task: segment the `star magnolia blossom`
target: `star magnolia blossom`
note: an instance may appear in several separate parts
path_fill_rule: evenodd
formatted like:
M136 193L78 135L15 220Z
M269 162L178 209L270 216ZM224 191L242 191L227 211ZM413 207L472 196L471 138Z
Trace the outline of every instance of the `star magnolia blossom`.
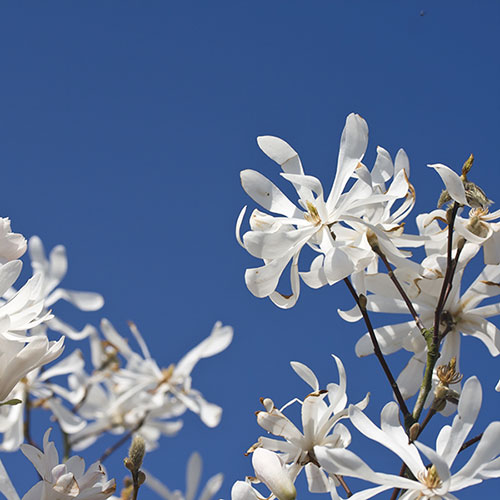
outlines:
M220 421L222 410L219 406L206 401L200 393L191 387L191 372L201 359L213 356L225 350L231 343L233 336L233 329L229 326L223 326L220 321L215 324L209 336L198 345L189 351L177 364L165 369L161 369L151 355L148 348L136 326L130 322L131 331L135 337L142 351L142 356L133 351L108 321L104 320L101 324L101 328L107 340L118 349L127 361L126 367L116 372L113 377L119 391L124 392L134 389L155 393L160 399L162 395L169 395L176 398L189 409L200 416L201 420L209 427L216 427Z
M62 353L63 349L64 338L59 339L59 341L50 341L44 336L36 336L31 338L30 342L25 345L18 341L14 341L5 339L0 336L0 402L6 400L16 384L31 371L54 360Z
M467 243L463 248L459 264L453 279L453 285L442 315L441 335L446 331L439 361L440 365L446 364L454 357L459 368L461 334L477 338L483 342L494 357L500 354L500 333L496 326L487 319L500 313L500 303L480 306L483 301L500 295L500 267L487 265L465 292L461 293L460 286L465 267L470 260L479 250L479 246ZM414 354L399 376L397 382L404 397L408 398L415 394L420 386L427 353L426 341L412 320L392 325L386 325L374 330L383 354L389 354L404 348ZM434 321L434 313L441 289L446 266L446 257L432 255L421 263L430 278L412 274L407 271L395 272L426 328L432 328ZM387 275L383 274L365 276L364 287L373 294L367 295L367 309L374 312L404 314L409 314L406 305ZM373 353L373 347L368 332L356 343L356 352L358 356L365 356ZM444 414L448 414L454 411L454 405L448 402ZM456 384L449 387L457 391L460 385ZM432 392L426 404L430 404Z
M69 302L82 311L94 311L100 309L104 303L103 297L99 294L94 292L78 291L64 289L58 287L66 274L68 266L65 247L61 245L54 246L47 260L41 239L37 236L32 236L29 241L29 253L34 274L40 274L43 278L40 293L44 302L45 308L49 308L59 300L63 299ZM75 340L81 340L89 335L92 327L88 324L80 333L57 317L51 316L51 319L39 327L37 333L46 333L48 327ZM10 299L17 291L12 288L1 292L5 298Z
M246 170L241 173L242 186L250 197L266 209L282 217L275 217L255 210L250 219L251 230L240 239L239 233L245 210L240 213L236 230L238 242L251 254L264 260L264 266L246 270L245 279L249 290L258 297L269 297L278 307L289 308L296 303L300 290L298 259L302 248L307 245L320 254L313 262L309 272L300 274L307 285L315 288L334 283L371 264L376 258L364 234L369 229L375 232L391 261L403 262L407 255L398 250L395 243L403 243L401 221L413 206L414 192L407 196L410 186L407 178L408 164L404 151L398 154L395 171L387 151L379 147L376 165L371 173L360 163L367 147L368 129L366 122L358 115L352 114L347 117L340 144L336 176L330 193L325 201L322 185L317 178L304 174L298 154L283 140L268 136L258 138L259 147L283 168L282 176L292 183L298 194L300 208L293 204L272 182L256 171ZM287 296L275 291L282 273L291 260L291 295ZM390 214L394 200L408 197L400 208ZM348 193L342 193L351 177L358 178ZM385 181L394 174L395 178L389 189L385 192ZM410 238L410 246L420 245Z
M399 456L406 465L415 479L375 472L355 454L346 449L331 449L319 446L314 449L320 465L329 473L359 478L381 486L359 492L350 497L351 500L366 500L384 491L394 488L406 490L399 498L403 500L458 500L452 493L481 482L485 479L500 477L500 459L496 458L500 453L500 422L492 422L487 428L468 462L455 475L449 471L476 420L481 404L482 393L480 384L476 377L472 377L465 383L460 399L457 413L451 426L444 426L437 437L435 450L419 442L408 444L408 436L399 422L399 407L393 402L386 404L381 414L381 428L376 427L357 407L350 407L349 417L354 426L367 437L381 444ZM420 455L419 451L431 462L431 466L426 466Z
M166 500L194 500L199 486L202 472L202 458L197 452L193 452L188 461L186 471L186 492L184 493L178 490L171 491L160 481L149 472L143 469L146 475L146 480L145 485L150 488L162 498ZM201 492L199 496L199 500L211 500L221 488L223 480L223 475L219 473L210 478Z
M339 384L329 383L326 391L320 391L318 381L311 369L301 363L293 362L292 367L296 372L314 391L301 402L303 432L299 431L295 425L283 414L282 410L290 404L297 400L293 400L281 410L275 408L273 402L268 398L263 400L266 411L257 412L257 420L260 426L273 435L283 437L285 441L262 437L250 450L255 452L261 449L265 449L278 452L283 462L290 465L290 473L294 479L305 466L309 492L323 492L330 491L332 487L331 480L325 476L319 468L313 450L316 445L345 448L350 444L351 438L349 431L338 421L347 417L346 375L343 364L339 358L333 356L336 362L339 373ZM364 410L368 402L368 396L356 406ZM328 404L323 400L328 396Z
M103 500L110 497L116 489L115 480L107 480L105 472L98 462L93 463L85 473L85 461L77 456L70 457L64 464L59 464L58 454L53 442L49 442L50 429L44 434L43 452L33 446L26 444L21 447L24 454L34 465L42 480L30 489L23 498L23 500L70 500L74 499L87 500Z
M4 435L0 446L0 450L7 451L16 451L24 441L24 428L25 406L28 396L33 406L40 404L45 408L50 410L63 431L70 435L84 428L87 423L65 406L57 395L67 400L72 391L53 382L54 377L77 372L83 369L84 361L80 351L76 350L73 353L42 371L39 367L32 370L14 387L8 399L20 399L21 403L14 406L8 405L0 406L0 432Z
M26 239L20 234L11 232L10 218L0 218L0 263L2 264L20 258L25 253L27 246Z

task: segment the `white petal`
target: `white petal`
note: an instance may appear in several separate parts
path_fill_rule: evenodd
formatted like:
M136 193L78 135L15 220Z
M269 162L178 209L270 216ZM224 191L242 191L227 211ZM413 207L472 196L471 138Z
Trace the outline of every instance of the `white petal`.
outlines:
M465 190L461 178L452 170L448 167L444 165L440 164L432 164L427 166L433 168L434 168L441 178L451 198L460 204L470 206L467 202L465 194Z
M358 115L352 113L347 117L346 122L341 138L340 146L337 165L337 170L333 186L327 201L328 211L333 211L347 182L363 157L368 143L368 128L365 120Z
M210 500L220 489L222 485L223 481L223 474L220 473L213 476L208 480L199 497L199 500Z
M188 460L186 476L186 489L185 500L193 500L199 485L200 477L201 479L202 463L201 457L198 452L193 452Z
M231 500L257 500L260 498L255 491L251 486L251 485L246 482L242 481L236 481L233 486L231 490Z
M278 213L290 217L301 217L302 212L270 181L264 176L258 172L251 170L245 170L240 173L242 187L253 200L264 208L274 213Z
M277 455L270 451L262 448L258 448L253 452L252 459L252 464L254 468L256 477L265 484L276 497L280 500L294 500L296 497L296 491L294 485L286 471L283 467L280 460Z
M482 398L482 390L479 381L476 377L471 377L465 383L460 397L456 415L448 435L448 439L445 444L443 439L440 444L445 446L437 451L450 468L453 463L461 447L473 426L475 422L480 409Z
M5 496L7 500L19 500L19 497L13 486L7 473L4 467L2 462L0 460L0 492Z
M226 349L231 343L233 336L233 327L226 325L224 327L220 321L215 323L209 336L194 348L189 351L179 362L175 368L175 374L181 374L185 376L189 375L199 360L216 355Z
M292 361L290 364L292 368L300 378L306 382L314 391L319 391L319 383L313 371L308 367L300 362Z

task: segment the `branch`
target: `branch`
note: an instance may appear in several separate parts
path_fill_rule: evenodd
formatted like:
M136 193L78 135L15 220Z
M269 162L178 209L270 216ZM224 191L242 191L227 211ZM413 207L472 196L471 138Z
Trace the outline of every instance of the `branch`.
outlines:
M393 271L393 270L387 258L378 245L372 246L373 251L379 255L387 270L390 278L393 282L404 301L407 306L410 313L414 319L417 326L423 335L425 328L410 299L403 288Z
M125 443L135 432L139 430L144 423L146 419L147 415L145 415L134 427L125 434L114 444L104 451L104 452L98 460L101 464L105 460L115 451Z
M461 248L457 248L457 253L455 259L452 258L454 222L460 205L456 201L448 215L448 231L447 254L447 262L445 274L438 301L435 311L434 324L433 328L425 331L424 335L427 345L427 359L424 377L417 399L413 412L413 416L418 422L426 400L432 386L432 377L435 365L440 355L439 351L439 347L441 340L439 329L442 315L445 304L452 287L453 276L456 269Z
M375 354L390 384L404 417L405 425L406 429L409 429L414 422L413 416L409 411L405 401L382 353L372 325L366 307L366 297L362 296L363 300L357 293L349 279L345 277L344 281L357 304L361 312L369 333L373 346Z

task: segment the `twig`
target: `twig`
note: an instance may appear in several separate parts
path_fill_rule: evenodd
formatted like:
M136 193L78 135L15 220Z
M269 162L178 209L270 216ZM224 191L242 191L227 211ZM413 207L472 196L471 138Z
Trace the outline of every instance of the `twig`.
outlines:
M385 359L382 353L377 339L370 319L365 304L357 293L349 279L345 277L344 281L357 304L361 312L369 333L373 346L375 354L388 380L396 398L404 418L406 430L408 430L415 421L412 415L409 411L405 401Z
M459 450L459 453L463 451L477 442L480 441L483 435L483 433L482 433L478 435L464 443Z
M351 490L349 488L343 477L343 476L335 474L335 477L339 482L345 491L347 495L347 498L351 497L353 494Z
M139 429L143 425L147 415L146 414L130 431L125 434L115 443L107 449L104 452L98 460L102 463L115 451L120 447Z
M403 299L410 313L415 321L416 325L423 334L425 328L409 297L408 296L397 278L387 258L378 245L372 245L373 251L380 257L386 268L389 276L392 281Z
M394 488L394 489L390 498L390 500L396 500L400 492L401 492L401 488ZM399 475L400 477L404 477L404 476L406 472L406 465L404 462L401 467Z
M454 202L453 206L449 215L448 228L447 257L447 262L445 274L437 306L435 311L434 326L434 341L435 345L439 345L439 328L441 317L447 296L451 290L453 273L455 269L453 269L452 260L453 236L454 223L455 221L459 206L458 202Z

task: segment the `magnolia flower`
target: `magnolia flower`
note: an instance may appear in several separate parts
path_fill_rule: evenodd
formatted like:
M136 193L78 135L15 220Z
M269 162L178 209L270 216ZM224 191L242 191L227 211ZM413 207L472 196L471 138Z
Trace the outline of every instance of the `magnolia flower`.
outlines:
M25 253L27 245L26 240L23 235L11 232L10 218L0 218L0 264L20 258Z
M145 485L149 487L162 498L166 500L194 500L199 486L202 472L202 461L201 457L197 452L193 452L188 461L186 471L186 489L185 494L178 490L172 492L161 482L149 472L144 470L146 477ZM199 496L199 500L211 500L217 493L222 485L223 479L223 475L219 473L210 478L201 492Z
M42 242L38 236L32 236L29 241L29 253L34 274L41 274L43 278L41 293L46 308L50 307L60 299L66 300L82 311L94 311L103 307L104 299L99 293L77 291L58 288L67 271L67 261L65 247L60 244L53 248L47 260ZM75 340L79 340L88 336L91 330L90 324L80 332L56 317L51 317L50 321L40 327L39 333L45 333L47 325L53 330L63 334ZM13 289L3 291L2 295L8 299L16 293Z
M8 399L18 399L22 402L14 406L0 406L0 431L3 435L3 440L0 446L0 450L7 451L16 451L24 441L24 421L26 400L30 398L32 406L42 406L51 411L52 415L58 422L62 430L69 435L82 430L87 423L65 406L59 396L67 400L72 391L55 383L53 378L74 373L83 369L84 361L81 352L77 350L71 354L43 371L39 368L32 369L14 388Z
M288 472L277 455L271 451L261 448L257 448L252 455L252 464L254 468L256 478L265 484L274 495L280 500L294 500L296 497L296 490Z
M31 488L22 500L69 500L73 499L102 500L110 497L116 489L115 480L107 480L105 471L98 462L93 463L85 473L85 461L77 456L72 456L63 464L59 464L58 452L53 442L49 442L50 430L49 428L44 435L43 446L43 452L33 446L24 443L21 448L23 453L33 464L41 477L41 481Z
M162 395L175 397L190 410L199 415L202 421L209 427L216 427L220 421L222 410L219 406L206 401L201 394L191 387L191 372L201 359L213 356L225 350L231 342L233 337L233 329L229 326L223 326L220 321L215 324L209 336L198 345L189 351L177 364L161 369L151 355L147 346L137 328L133 323L129 323L131 330L141 349L141 354L135 353L113 327L109 321L103 320L100 325L106 339L124 356L127 361L126 367L114 373L113 378L117 386L117 391L124 392L132 389L152 392L160 397ZM98 345L94 344L97 350Z
M64 338L59 339L59 341L50 341L44 336L38 336L32 337L26 345L18 341L5 339L0 336L0 402L4 401L11 392L16 384L31 371L54 360L62 353L63 349Z
M466 265L479 249L476 245L466 244L463 248L460 261L453 279L453 285L441 317L441 333L444 337L439 364L445 364L455 357L457 361L457 370L459 365L461 334L477 338L485 344L491 355L496 356L500 353L500 333L496 326L487 319L500 313L500 304L496 303L480 306L483 301L500 295L500 270L499 266L486 266L464 293L461 292L461 281ZM413 321L409 320L401 323L385 325L376 329L375 333L383 354L390 354L402 348L414 354L397 379L398 384L404 397L408 398L415 394L419 388L426 360L427 350L426 342ZM446 267L446 257L433 254L422 262L422 267L426 269L426 277L396 270L395 273L412 302L424 326L429 329L433 326L435 309L440 294ZM374 293L367 296L367 310L384 313L409 314L406 305L387 275L377 274L365 277L364 284L367 290ZM365 356L373 353L373 347L368 332L356 343L356 355ZM444 414L454 411L454 406L448 403ZM459 389L459 384L450 386L454 390ZM431 392L427 404L430 404Z
M270 181L254 170L246 170L241 173L242 186L249 196L267 210L280 215L276 217L255 210L250 218L251 230L239 238L240 228L246 208L242 210L238 219L236 232L238 241L251 255L264 259L264 266L246 270L245 279L249 290L258 297L269 297L278 307L289 308L296 303L300 290L299 274L309 287L316 288L337 282L377 260L365 235L368 229L376 233L389 258L399 262L408 256L397 249L396 244L403 244L401 221L413 206L414 192L408 181L409 166L405 151L399 151L395 167L387 152L379 147L376 165L371 173L361 162L368 142L368 129L365 121L358 115L352 114L347 117L341 140L336 175L331 191L325 200L323 188L319 180L304 173L297 153L283 140L270 136L258 137L258 143L263 152L280 165L283 171L281 175L293 185L299 197L298 208ZM309 272L298 273L298 261L301 250L306 244L319 254L313 261ZM276 291L281 275L291 260L291 295L284 295ZM343 192L351 176L357 179L348 193ZM406 197L405 202L392 213L394 201ZM385 183L394 173L394 181L386 191ZM410 246L415 246L415 240L410 240Z
M331 489L331 480L325 476L319 468L314 452L314 447L318 445L329 447L338 447L345 448L350 444L351 438L349 431L339 420L347 417L346 375L343 364L339 358L333 356L336 362L339 373L339 384L329 383L326 390L320 390L318 380L312 371L306 366L297 362L292 362L292 367L295 371L313 390L303 401L293 400L280 410L274 407L273 402L267 398L262 401L267 411L257 412L257 420L260 426L273 435L283 437L285 441L264 437L260 437L258 442L248 451L256 452L263 449L279 452L282 460L285 464L291 464L290 474L294 477L305 467L309 491L314 492L325 492ZM303 433L283 414L283 409L295 401L299 401L302 406L302 417ZM365 399L356 405L363 410L368 402L368 394ZM328 396L328 403L325 402L325 396Z
M350 497L353 500L366 500L384 491L394 488L406 490L400 498L404 500L436 500L440 499L457 500L452 493L481 482L486 479L500 476L500 459L495 459L500 453L500 421L489 424L468 462L452 475L450 470L476 419L481 405L482 392L480 384L476 377L472 377L465 382L458 406L458 410L451 426L444 426L437 437L435 450L419 442L409 444L407 434L399 422L399 407L393 402L386 404L381 414L381 428L376 427L357 407L350 407L349 417L354 426L364 435L381 444L399 456L412 474L414 479L374 471L354 453L344 449L331 449L319 446L314 449L320 465L329 473L359 478L381 486L359 492ZM419 451L432 463L429 467L425 465Z

